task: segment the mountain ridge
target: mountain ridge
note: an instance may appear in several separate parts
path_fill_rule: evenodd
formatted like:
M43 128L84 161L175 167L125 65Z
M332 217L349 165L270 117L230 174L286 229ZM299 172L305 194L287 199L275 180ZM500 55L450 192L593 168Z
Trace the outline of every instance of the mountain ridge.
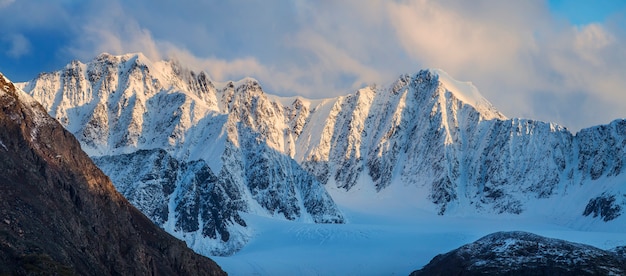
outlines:
M138 150L164 149L176 165L166 174L176 176L169 179L137 179L145 190L126 189L144 195L150 190L165 191L160 202L152 201L150 210L165 210L173 214L178 206L196 206L200 203L195 198L177 197L178 189L165 187L205 185L215 199L202 203L198 219L210 219L197 228L195 220L185 220L193 225L176 227L184 216L174 215L161 215L168 220L155 221L170 233L196 246L195 250L206 255L226 255L234 253L250 239L250 231L237 212L245 212L291 220L307 220L320 223L340 223L344 221L343 216L323 187L289 158L282 155L286 137L274 131L275 125L286 126L277 119L273 104L268 101L256 80L248 79L236 83L230 82L218 91L202 72L197 75L174 62L142 62L143 57L130 55L114 56L103 54L87 64L72 62L61 72L45 74L26 88L44 87L32 95L44 97L43 105L55 110L52 114L76 134L85 149L111 177L118 187L125 181L124 167L119 166L127 154L134 154ZM177 169L199 160L206 162L206 166L195 167L198 171L179 173ZM130 157L136 168L158 168L158 163L139 165L140 159ZM217 183L201 176L207 171L217 176ZM258 120L259 116L274 116L274 121ZM261 169L277 171L273 176L266 175ZM259 107L259 112L244 107L252 105ZM134 205L149 206L144 202L133 201ZM157 189L160 181L167 185ZM133 198L148 200L149 196ZM212 215L200 215L204 210ZM103 164L103 160L110 160L109 165Z
M343 216L325 189L347 192L373 187L376 192L392 189L415 197L401 200L442 215L472 213L515 214L529 213L556 217L566 224L586 224L601 228L622 221L621 211L626 202L626 189L620 183L626 154L622 148L626 136L622 130L625 120L617 120L608 125L584 129L575 134L556 124L526 119L508 119L479 94L473 85L456 81L439 70L422 70L415 74L402 76L388 87L369 86L347 95L329 99L311 100L300 97L283 98L266 94L258 82L250 78L217 86L203 73L195 73L174 62L139 62L143 57L101 55L87 64L72 62L66 69L38 77L32 81L21 85L76 135L87 152L95 159L104 155L118 156L142 150L162 149L179 162L204 161L218 179L226 179L223 198L244 202L237 211L290 220L317 217L316 222L344 222ZM535 206L541 203L561 204L562 200L579 202L561 210L546 211ZM603 216L602 208L616 210L605 224L583 214ZM111 166L109 173L115 184L123 176L112 161L102 167ZM241 230L232 236L247 240L247 230ZM235 245L221 254L230 254L241 247ZM214 246L213 254L220 253L218 245ZM233 214L223 220L236 221ZM307 179L304 187L297 179Z

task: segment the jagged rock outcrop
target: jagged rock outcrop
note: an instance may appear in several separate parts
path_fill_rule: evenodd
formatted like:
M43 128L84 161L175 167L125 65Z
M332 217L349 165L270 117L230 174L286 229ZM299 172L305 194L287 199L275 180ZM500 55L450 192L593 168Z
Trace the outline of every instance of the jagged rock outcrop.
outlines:
M247 225L238 212L248 212L248 203L243 201L241 191L225 178L218 178L203 160L185 162L175 159L164 150L160 149L140 150L134 153L99 157L94 158L95 163L107 174L112 176L118 190L130 201L147 215L152 221L177 237L196 247L199 253L210 255L226 252L232 253L242 247L247 240L239 238L231 238L230 233L239 230ZM200 237L209 237L205 241Z
M613 251L606 251L592 246L539 236L531 233L523 232L498 232L486 236L474 242L433 258L425 267L410 274L411 276L426 275L622 275L626 274L626 263L623 256Z
M41 105L19 90L0 74L0 157L0 259L0 274L27 275L225 275L218 265L208 258L198 255L187 248L185 244L161 230L117 192L107 176L99 170L81 149L78 141L55 120L48 115Z
M599 196L591 199L590 199L584 210L583 215L588 216L593 215L594 218L599 216L605 221L610 221L618 217L622 214L622 207L626 201L626 195L617 195L613 194L611 195L604 193Z

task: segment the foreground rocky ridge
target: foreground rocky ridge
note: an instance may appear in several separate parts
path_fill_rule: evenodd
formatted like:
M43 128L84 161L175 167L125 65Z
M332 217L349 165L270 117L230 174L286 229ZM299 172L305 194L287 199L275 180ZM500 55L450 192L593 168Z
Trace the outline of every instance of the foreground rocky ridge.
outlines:
M218 265L208 258L195 254L181 242L157 227L117 192L110 181L81 149L78 141L55 120L48 115L41 105L19 90L0 73L0 153L0 258L0 274L27 275L113 275L225 275Z
M425 267L410 274L411 276L428 275L622 275L626 274L626 260L623 247L608 251L587 245L569 242L563 240L548 238L525 232L498 232L486 236L474 242L433 258Z
M564 197L575 205L538 211L572 220L585 215L589 216L588 225L620 220L626 201L626 187L620 184L626 152L626 120L617 120L607 125L584 129L575 135L559 125L524 119L508 119L483 98L473 85L456 81L440 70L423 70L415 74L402 76L389 87L367 87L345 96L329 99L281 98L265 94L257 81L251 79L215 85L203 72L196 74L174 61L152 62L139 53L117 56L103 54L86 64L76 61L59 71L43 74L22 86L79 139L83 147L109 175L120 190L147 196L125 195L165 229L206 254L230 254L245 244L250 235L245 222L237 217L238 211L283 219L317 222L344 222L343 216L321 184L338 192L369 189L380 191L401 186L417 196L410 201L443 215L456 212L514 214L537 211L537 201L561 202ZM183 177L207 172L218 178L199 185L213 190L204 193L224 202L222 208L214 209L217 200L196 200L198 177ZM166 170L144 179L128 180L119 160L135 160L124 167L139 171L145 167ZM146 163L144 150L162 149L158 162ZM176 212L177 208L191 211L198 219ZM203 208L215 213L201 217ZM167 160L179 165L163 168ZM198 172L174 171L194 167ZM200 223L200 218L221 220ZM186 166L190 163L202 162L206 165Z

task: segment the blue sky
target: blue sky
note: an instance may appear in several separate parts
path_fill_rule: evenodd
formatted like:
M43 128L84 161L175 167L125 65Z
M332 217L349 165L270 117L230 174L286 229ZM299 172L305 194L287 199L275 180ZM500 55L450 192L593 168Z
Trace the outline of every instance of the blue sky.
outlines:
M626 1L622 0L601 0L597 1L585 0L550 0L548 3L549 9L553 12L555 16L564 18L574 24L583 25L597 22L601 23L604 22L611 17L621 16L623 17L626 10Z
M0 0L0 71L14 81L27 81L40 72L58 70L74 58L86 62L102 52L115 54L142 52L152 59L177 58L194 70L204 70L216 81L235 80L247 76L257 78L267 92L280 95L299 95L316 98L348 94L369 83L388 84L401 74L415 72L423 68L441 68L460 81L472 81L487 99L509 117L523 117L556 122L573 130L626 117L626 32L626 1L533 0L527 1L478 0L474 1L434 0L412 0L264 1L242 0L227 1L107 0L82 1L76 0Z

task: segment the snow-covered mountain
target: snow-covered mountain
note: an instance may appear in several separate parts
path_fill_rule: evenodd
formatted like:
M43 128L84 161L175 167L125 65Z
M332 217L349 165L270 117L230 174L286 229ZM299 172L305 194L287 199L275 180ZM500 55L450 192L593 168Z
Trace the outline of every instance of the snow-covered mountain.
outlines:
M586 228L623 221L622 210L626 205L623 166L626 156L626 120L617 120L608 125L584 129L575 135L555 124L523 119L508 119L483 98L473 84L456 81L441 70L422 70L415 74L402 76L388 87L372 86L338 98L312 100L299 97L285 98L266 94L256 80L249 79L221 84L213 83L205 73L194 73L175 61L152 62L139 53L117 56L103 54L85 64L75 60L60 71L43 74L20 86L43 104L49 113L76 135L84 149L111 178L120 191L157 223L198 251L207 254L229 254L241 247L250 237L251 231L238 213L243 212L284 219L326 223L344 222L343 216L327 192L354 198L371 191L375 194L403 194L392 199L443 214L548 214ZM577 221L584 214L590 218Z
M286 110L267 99L256 81L249 79L236 83L229 83L218 91L203 73L197 75L174 62L152 62L140 54L117 56L102 54L86 65L74 60L62 71L42 74L24 87L45 106L47 110L78 138L84 149L113 181L117 189L156 223L175 236L185 240L190 247L206 255L231 254L245 244L252 233L238 212L244 212L285 219L324 223L342 223L344 218L322 185L291 158L283 153L289 144L290 134L283 132L289 122L282 122Z

